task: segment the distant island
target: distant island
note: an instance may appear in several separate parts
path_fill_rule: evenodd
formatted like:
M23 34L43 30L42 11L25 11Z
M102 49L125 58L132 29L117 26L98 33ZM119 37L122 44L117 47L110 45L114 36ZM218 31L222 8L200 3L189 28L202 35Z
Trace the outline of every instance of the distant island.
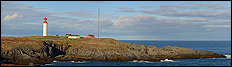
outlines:
M198 58L226 58L226 56L222 54L217 54L210 51L206 51L196 50L185 48L178 47L166 46L162 48L157 48L156 46L152 46L140 45L124 42L118 41L114 39L108 38L85 38L71 39L64 36L28 36L24 37L1 37L1 59L2 57L1 63L17 64L22 65L41 65L50 63L54 61L78 61L91 60L112 61L131 61L135 60L140 61L160 61L166 59L177 59Z

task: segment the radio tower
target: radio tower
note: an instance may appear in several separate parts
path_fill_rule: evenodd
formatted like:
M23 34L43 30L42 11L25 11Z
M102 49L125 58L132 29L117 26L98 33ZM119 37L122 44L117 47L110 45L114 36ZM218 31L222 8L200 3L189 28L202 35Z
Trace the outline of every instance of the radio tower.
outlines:
M98 7L98 41L99 39L99 17L100 15L99 16L100 12L99 14L100 10Z

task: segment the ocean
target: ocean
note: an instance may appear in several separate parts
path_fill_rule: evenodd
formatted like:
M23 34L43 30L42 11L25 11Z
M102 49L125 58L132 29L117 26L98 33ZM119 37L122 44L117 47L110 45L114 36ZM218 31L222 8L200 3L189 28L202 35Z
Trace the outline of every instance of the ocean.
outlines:
M72 61L68 62L52 62L51 64L41 65L44 66L231 66L231 57L230 59L231 53L231 41L159 41L141 40L118 40L124 42L125 42L142 45L143 44L147 45L148 46L155 46L159 48L163 48L165 46L169 45L173 47L175 46L177 47L188 48L196 50L196 49L206 51L211 51L215 53L223 54L227 56L229 57L227 58L215 58L197 59L174 59L175 61L154 62L144 61L129 61L125 62L119 61L92 61L76 62Z

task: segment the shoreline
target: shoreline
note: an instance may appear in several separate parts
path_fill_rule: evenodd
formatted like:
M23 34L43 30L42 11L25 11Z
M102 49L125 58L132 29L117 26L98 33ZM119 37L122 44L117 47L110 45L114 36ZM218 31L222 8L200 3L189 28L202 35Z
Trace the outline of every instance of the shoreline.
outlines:
M31 65L24 65L12 64L1 64L1 66L33 66Z

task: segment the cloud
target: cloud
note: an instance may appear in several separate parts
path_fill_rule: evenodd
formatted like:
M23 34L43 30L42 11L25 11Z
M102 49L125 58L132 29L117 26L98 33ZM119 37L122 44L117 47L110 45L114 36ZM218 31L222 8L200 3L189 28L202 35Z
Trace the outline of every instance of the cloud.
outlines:
M154 6L142 6L139 8L152 8Z
M99 22L99 26L102 27L106 28L112 26L113 24L113 23L112 19L110 19L106 17L102 18L100 18Z
M18 13L17 15L17 13L12 14L14 15L8 15L4 17L4 21L9 21L14 19L18 17ZM19 16L20 17L22 17L22 15Z
M136 10L136 12L140 12L148 14L161 15L161 16L174 17L187 17L191 18L198 17L206 18L219 19L230 19L231 15L231 12L229 11L212 11L214 10L210 11L209 10L203 11L197 11L199 10L193 11L195 10L191 11L178 11L174 9L164 8L158 8L160 9L148 10Z
M177 12L165 13L161 14L165 16L178 17L191 17L189 18L196 17L200 17L205 18L203 17L207 18L220 19L230 19L228 17L232 16L231 15L230 16L231 12L225 12L211 11L179 11Z
M81 10L77 11L65 12L56 12L61 15L65 15L77 18L82 18L83 19L87 18L87 20L90 18L97 18L98 14L98 11L96 10L90 11L92 10ZM107 14L103 12L100 12L100 17L106 17L111 18L112 16L111 15L113 14Z
M97 11L89 11L91 12L81 11L63 12L55 12L43 10L47 8L44 8L42 9L38 7L39 8L34 8L34 7L27 4L23 4L12 2L2 2L1 7L2 5L2 11L1 18L3 23L1 23L2 25L1 29L3 33L1 34L11 33L9 32L16 31L13 33L19 33L21 34L29 32L34 32L41 33L42 29L41 28L44 16L45 18L45 15L48 19L48 29L51 30L47 33L51 33L48 35L56 34L63 35L61 34L70 33L77 33L77 32L83 35L90 33L94 33L97 32L97 19L95 19L97 15ZM109 16L101 12L100 25L101 30L105 30L103 29L106 28L111 27L113 22L111 20ZM6 15L13 15L11 14L16 13L17 16L18 17L14 18L18 20L4 21L3 20ZM66 17L63 15L70 15L70 17ZM25 17L23 18L18 18L20 17ZM5 22L9 22L10 23L5 23ZM24 31L25 32L20 32L20 31ZM87 20L84 18L88 18ZM89 19L90 18L92 18L94 19ZM16 7L13 6L18 6Z
M147 33L147 35L151 35L152 33L157 31L162 32L167 31L165 32L172 30L178 29L182 29L184 27L172 27L175 26L181 26L181 25L180 21L176 20L178 21L173 21L173 19L171 23L166 23L171 21L169 20L163 20L160 18L158 18L154 16L145 15L141 15L127 16L128 15L121 17L115 20L113 24L113 25L115 28L116 29L120 29L122 34L125 33L141 34Z
M151 24L157 22L158 22L155 16L151 16L141 15L130 16L126 15L126 16L121 17L114 21L113 25L117 27L118 28L122 28L129 27L138 26L136 25L140 26L146 24L144 25L149 24Z
M191 1L184 1L180 3L184 4L193 4L193 2Z
M178 31L182 32L187 31L193 32L194 31L202 31L200 32L208 31L211 29L210 31L221 31L224 29L228 29L230 28L231 20L231 11L229 8L232 6L226 6L222 4L218 4L206 3L195 4L191 3L192 4L178 5L164 5L166 4L161 5L157 8L153 9L141 10L136 10L131 8L123 9L125 10L119 9L122 12L139 12L148 15L162 16L166 18L161 18L145 19L148 20L153 20L153 22L151 21L135 21L139 19L138 18L128 17L124 17L116 20L114 24L118 28L125 28L129 29L134 28L138 30L141 30L144 32L147 30L149 30L153 29L153 31L160 31L169 32L173 31L173 32ZM150 24L151 25L136 24L141 22L145 22ZM178 32L176 32L177 35ZM145 26L147 27L142 27ZM132 28L127 28L130 27Z
M202 10L226 10L230 8L230 6L226 6L222 4L219 4L215 3L217 4L207 3L199 3L201 4L196 4L182 5L161 5L158 7L163 8L173 8L181 10L190 9L197 10L201 9Z
M16 19L11 21L2 21L5 22L10 22L15 23L20 22L20 24L21 24L29 22L31 23L42 22L41 19L42 18L45 16L51 16L53 14L54 16L54 13L49 13L49 11L45 11L40 9L41 8L34 8L31 6L27 4L12 2L5 1L1 3L1 10L2 8L1 15L2 19L4 20L4 17L8 15L12 15L13 13L17 13L13 15L18 17L14 18ZM23 18L18 18L20 17L25 17ZM28 7L29 6L31 7ZM19 15L20 14L22 15Z
M4 1L2 2L1 3L1 21L2 29L3 34L8 33L18 33L22 34L30 32L40 32L42 30L41 28L43 20L43 19L45 16L49 18L48 19L49 29L53 29L49 32L60 30L60 28L58 28L66 23L61 23L67 21L71 23L74 21L72 20L76 20L76 19L64 17L56 16L57 14L58 16L57 12L53 12L44 10L38 7L39 8L34 8L34 7L27 4L12 2ZM57 20L57 19L62 19L60 20L66 19L63 21ZM22 17L24 18L21 18ZM23 31L25 32L22 32Z
M181 5L164 5L166 4L161 5L157 8L156 9L144 10L135 10L131 8L120 8L118 9L122 12L138 12L146 14L158 15L162 16L171 17L183 17L194 18L199 17L203 18L216 19L227 19L229 20L231 16L231 10L228 8L231 8L231 6L226 6L222 4L219 4L215 3L217 4L207 3L199 3L201 4L197 4Z
M135 10L131 8L123 7L119 7L121 8L118 8L120 12L135 12Z
M131 16L125 15L125 16L117 18L114 22L113 25L115 27L113 31L117 30L121 30L120 32L121 34L126 33L133 33L133 35L143 35L145 32L147 35L151 35L155 33L159 33L171 32L176 34L189 31L189 32L193 32L198 31L205 32L206 30L214 28L215 30L212 31L219 31L223 29L231 29L229 28L230 24L230 21L228 20L220 20L214 19L216 20L210 20L206 18L199 18L201 17L195 18L184 19L170 18L159 18L155 16L145 15L137 15ZM170 35L172 34L167 34ZM159 34L155 34L157 35ZM161 34L160 36L162 36Z
M65 14L76 17L91 18L95 17L93 18L97 17L97 13L96 12L98 11L75 11L71 12L63 12L61 13Z
M105 1L82 1L80 2L87 3L103 3Z
M206 25L203 27L212 28L231 28L231 25Z
M161 5L158 7L163 8L170 8L168 9L172 8L181 10L184 9L198 9L203 7L199 6L194 6L190 5L192 6L179 5Z
M225 4L220 4L216 3L216 4L205 3L202 3L198 4L193 4L193 6L201 6L201 8L203 8L204 10L204 8L208 9L212 9L214 10L217 9L215 10L228 9L232 7L230 6L225 6Z
M156 8L158 9L146 10L137 10L134 12L139 12L147 14L151 14L160 15L167 13L174 12L178 11L176 9L168 8Z

